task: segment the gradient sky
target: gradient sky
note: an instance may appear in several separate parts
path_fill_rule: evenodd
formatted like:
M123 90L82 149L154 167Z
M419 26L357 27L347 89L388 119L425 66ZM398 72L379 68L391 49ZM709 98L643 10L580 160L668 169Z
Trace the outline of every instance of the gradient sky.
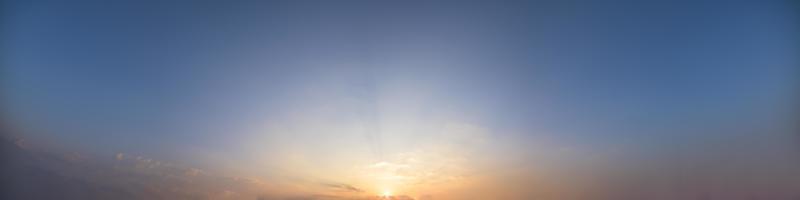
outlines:
M3 6L2 108L5 120L21 131L16 135L47 140L109 157L122 153L188 165L222 174L257 178L300 193L348 196L348 191L332 191L318 185L349 185L374 195L388 190L420 199L578 199L590 197L643 199L744 198L788 199L800 197L800 137L797 132L800 72L798 58L798 5L775 1L712 3L605 3L368 1L204 2L8 2Z

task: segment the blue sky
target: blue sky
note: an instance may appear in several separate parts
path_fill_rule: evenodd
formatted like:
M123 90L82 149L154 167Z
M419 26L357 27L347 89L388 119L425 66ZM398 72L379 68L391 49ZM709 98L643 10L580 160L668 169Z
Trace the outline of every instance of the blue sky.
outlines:
M798 166L798 138L796 131L798 91L797 6L780 1L712 3L641 3L441 2L252 2L210 3L158 2L9 2L3 7L3 107L5 119L26 130L27 137L46 138L101 154L113 155L121 152L262 177L290 176L302 179L337 179L342 177L313 174L319 166L331 166L325 174L346 173L353 165L388 166L399 155L451 155L439 147L462 149L467 171L516 171L526 178L540 168L553 178L582 166L617 168L647 171L657 166L702 166L692 170L667 169L665 173L689 174L724 166L719 162L731 162L732 171L758 172L773 170L768 166ZM510 197L527 197L523 189L508 189ZM408 186L407 192L424 195L425 190ZM490 179L501 182L507 176L489 173ZM798 173L799 168L780 168L780 173ZM347 179L362 187L370 181ZM800 180L792 179L778 184L797 185ZM308 169L297 172L284 171L294 167Z

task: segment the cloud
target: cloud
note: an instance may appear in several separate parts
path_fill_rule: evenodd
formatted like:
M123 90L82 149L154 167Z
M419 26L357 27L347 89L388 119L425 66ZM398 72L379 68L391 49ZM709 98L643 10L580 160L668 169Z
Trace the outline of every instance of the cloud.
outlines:
M364 191L360 189L350 185L341 183L332 183L329 182L325 183L320 183L321 185L332 188L346 191L351 192L362 192Z
M270 192L269 186L256 179L224 176L205 172L200 169L169 164L140 156L136 157L126 156L122 153L116 154L113 159L92 157L81 155L81 159L68 159L81 154L71 153L62 153L40 149L32 150L22 148L10 141L4 140L0 146L4 152L3 163L0 167L0 171L4 178L0 199L164 199L255 199Z

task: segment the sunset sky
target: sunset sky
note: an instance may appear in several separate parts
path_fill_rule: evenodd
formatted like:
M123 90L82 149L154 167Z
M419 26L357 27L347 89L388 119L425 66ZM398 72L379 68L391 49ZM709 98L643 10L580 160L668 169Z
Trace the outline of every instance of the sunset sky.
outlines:
M795 3L768 1L713 3L611 3L392 1L123 1L115 2L5 1L2 7L2 64L0 76L0 111L11 136L58 149L81 152L117 166L125 162L170 163L190 169L184 174L232 178L258 183L253 188L211 181L226 194L247 191L240 199L364 199L390 196L423 200L516 199L594 199L598 200L653 199L800 199L800 136L798 128L800 93L800 7Z

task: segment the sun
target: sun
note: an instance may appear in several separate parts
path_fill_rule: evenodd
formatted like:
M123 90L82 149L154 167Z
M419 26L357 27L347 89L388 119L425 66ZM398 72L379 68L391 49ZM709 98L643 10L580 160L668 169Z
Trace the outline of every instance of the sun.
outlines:
M387 198L392 196L392 191L390 190L384 190L381 194L382 197Z

